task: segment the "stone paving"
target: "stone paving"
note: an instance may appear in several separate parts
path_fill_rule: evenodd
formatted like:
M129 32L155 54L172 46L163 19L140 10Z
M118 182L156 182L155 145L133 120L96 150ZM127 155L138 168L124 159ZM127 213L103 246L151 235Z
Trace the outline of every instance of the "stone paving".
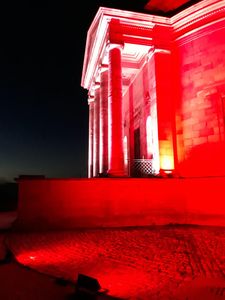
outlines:
M215 299L225 299L225 227L164 226L147 228L114 229L67 231L58 231L33 233L11 232L7 238L7 244L16 257L17 261L24 265L50 275L75 282L79 272L97 278L102 287L107 289L109 295L126 299Z

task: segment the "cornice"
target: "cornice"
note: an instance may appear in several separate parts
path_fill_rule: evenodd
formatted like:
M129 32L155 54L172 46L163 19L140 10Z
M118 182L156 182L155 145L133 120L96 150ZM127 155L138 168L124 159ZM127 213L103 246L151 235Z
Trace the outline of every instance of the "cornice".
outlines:
M196 31L200 32L203 27L206 28L210 24L219 22L225 18L225 0L217 1L219 0L206 0L198 3L179 13L171 18L171 24L173 28L174 38L176 41L184 37L188 41L190 40L190 36L189 39L186 38L194 33L193 38L197 38Z
M120 27L123 37L123 42L133 44L148 45L149 47L154 46L154 34L155 28L159 27L170 28L172 33L171 40L177 42L178 45L186 43L199 37L205 35L225 26L225 0L203 0L170 18L158 16L115 9L100 7L88 31L87 36L84 60L82 73L81 86L89 90L93 80L96 76L96 71L101 63L107 50L106 47L109 40L109 22L114 18L119 19Z
M113 18L117 18L120 20L121 28L124 32L124 42L128 43L133 43L145 45L147 43L151 45L152 38L150 37L150 33L156 24L163 26L170 26L170 22L169 18L145 14L126 11L102 7L100 7L88 31L87 36L85 51L83 68L82 75L81 84L84 88L89 89L91 84L91 80L95 75L96 70L105 52L105 48L108 42L109 38L108 33L109 23ZM134 29L138 35L133 33ZM144 33L142 38L140 32ZM95 37L99 37L96 39Z
M225 18L221 19L223 20L217 20L213 22L210 23L210 27L209 24L203 25L199 28L192 29L192 31L186 33L176 38L177 45L179 45L179 46L183 45L200 38L211 34L214 32L218 31L223 28L225 28Z

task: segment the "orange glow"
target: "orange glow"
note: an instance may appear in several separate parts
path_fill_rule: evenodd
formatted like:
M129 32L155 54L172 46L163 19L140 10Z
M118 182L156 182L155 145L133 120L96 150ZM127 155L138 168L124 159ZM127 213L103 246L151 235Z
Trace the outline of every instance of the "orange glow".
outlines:
M167 172L171 173L171 170L175 169L174 168L174 163L173 156L166 155L162 155L164 156L161 156L160 166L163 171L164 169L166 173Z

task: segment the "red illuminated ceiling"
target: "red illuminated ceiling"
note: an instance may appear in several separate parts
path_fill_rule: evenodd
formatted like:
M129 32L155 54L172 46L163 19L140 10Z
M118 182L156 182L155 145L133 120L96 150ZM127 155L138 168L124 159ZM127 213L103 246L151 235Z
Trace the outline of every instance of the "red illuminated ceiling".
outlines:
M145 6L145 10L152 11L161 11L167 13L178 9L185 4L190 5L194 2L190 0L149 0ZM195 2L197 2L196 0Z

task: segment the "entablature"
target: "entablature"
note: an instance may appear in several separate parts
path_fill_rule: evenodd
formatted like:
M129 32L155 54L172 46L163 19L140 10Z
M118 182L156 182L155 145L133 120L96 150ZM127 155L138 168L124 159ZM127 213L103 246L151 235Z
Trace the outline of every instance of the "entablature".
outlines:
M174 41L180 43L190 39L190 36L198 36L198 34L203 34L202 28L206 27L210 24L220 22L225 19L225 0L205 0L195 4L174 16L170 18L140 13L126 11L108 8L100 7L88 31L85 52L82 75L81 86L89 90L95 81L98 80L99 66L103 65L108 66L108 43L117 43L123 45L122 56L122 75L124 84L128 84L136 75L145 61L148 54L152 48L161 49L166 51L170 51ZM204 32L208 31L204 29Z

